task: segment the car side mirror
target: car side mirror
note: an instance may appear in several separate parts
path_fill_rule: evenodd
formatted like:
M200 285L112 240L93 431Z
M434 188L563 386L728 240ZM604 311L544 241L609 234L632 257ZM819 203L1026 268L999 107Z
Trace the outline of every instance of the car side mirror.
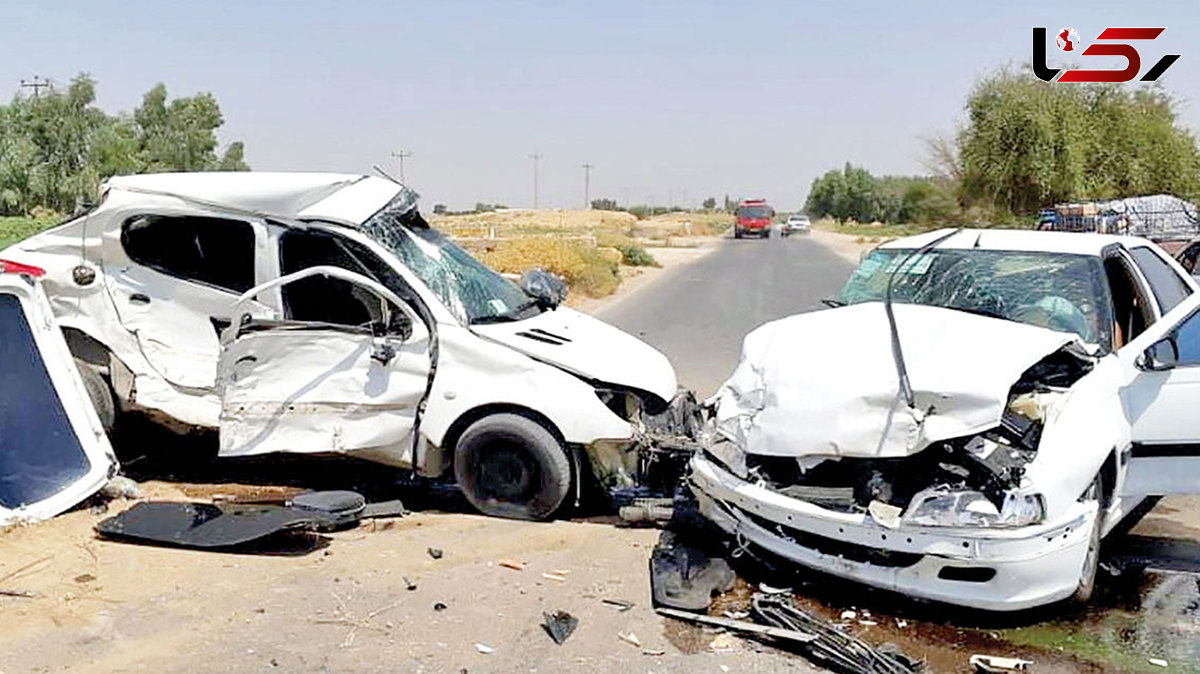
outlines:
M522 290L544 308L555 308L564 302L568 293L568 287L562 279L542 269L531 269L522 274L519 284Z
M1173 337L1168 336L1151 344L1143 353L1137 364L1141 369L1151 371L1164 371L1173 369L1178 363L1178 349Z

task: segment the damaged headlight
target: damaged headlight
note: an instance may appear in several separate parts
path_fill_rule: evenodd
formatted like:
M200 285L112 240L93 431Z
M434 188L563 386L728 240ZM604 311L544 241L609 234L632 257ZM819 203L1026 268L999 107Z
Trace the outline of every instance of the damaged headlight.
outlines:
M955 526L1018 527L1040 523L1045 516L1044 502L1041 496L1016 489L1006 491L1000 509L981 492L970 490L952 490L945 488L932 488L916 493L903 517L904 523L921 526Z
M595 393L602 403L623 420L632 422L639 416L642 407L640 398L631 392L613 388L595 387Z

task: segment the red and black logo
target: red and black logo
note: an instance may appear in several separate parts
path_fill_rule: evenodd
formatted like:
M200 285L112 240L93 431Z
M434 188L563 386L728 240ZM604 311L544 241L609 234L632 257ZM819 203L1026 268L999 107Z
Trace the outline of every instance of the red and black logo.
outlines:
M1106 42L1092 44L1081 52L1081 56L1121 56L1127 61L1124 70L1106 70L1060 69L1048 67L1046 62L1047 40L1045 27L1034 27L1033 32L1033 56L1032 63L1034 75L1047 82L1128 82L1136 78L1141 69L1141 58L1137 49L1130 44L1109 41L1155 40L1166 28L1144 28L1108 27L1095 40ZM1155 82L1181 55L1175 54L1162 56L1138 81ZM1075 52L1079 46L1078 34L1071 28L1063 28L1056 36L1056 45L1064 52Z

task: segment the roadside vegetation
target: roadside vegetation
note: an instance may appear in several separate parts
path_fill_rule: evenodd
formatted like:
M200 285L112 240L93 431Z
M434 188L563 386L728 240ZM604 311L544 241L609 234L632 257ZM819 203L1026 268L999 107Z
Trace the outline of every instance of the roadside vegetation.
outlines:
M925 138L926 160L931 176L878 176L848 163L813 180L804 209L813 218L832 217L841 233L887 237L884 227L910 233L949 224L980 226L1032 226L1040 209L1059 203L1165 193L1193 201L1200 196L1200 151L1192 134L1177 123L1177 102L1160 87L1129 88L1119 85L1068 86L1044 83L1028 73L1004 69L977 82L965 104L967 122L952 137ZM864 223L874 226L865 232Z
M0 104L0 216L33 216L33 222L44 225L56 218L41 217L48 213L70 214L82 204L96 199L99 183L110 176L148 172L222 170L247 170L242 142L232 142L219 153L215 132L224 122L217 100L208 93L168 100L167 88L161 83L146 92L141 105L130 113L109 114L96 106L96 81L81 73L61 91L53 88L36 96L16 96L7 104Z
M40 213L36 216L0 216L0 250L14 243L59 223L61 219L57 214L49 213Z

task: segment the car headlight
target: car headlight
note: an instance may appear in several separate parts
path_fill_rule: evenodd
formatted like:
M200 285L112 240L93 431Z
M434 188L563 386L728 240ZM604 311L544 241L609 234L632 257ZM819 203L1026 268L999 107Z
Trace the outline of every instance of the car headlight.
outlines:
M1045 518L1044 502L1040 494L1029 493L1016 489L1006 491L1000 509L982 493L972 490L952 490L945 488L925 489L914 496L903 517L904 523L921 526L947 526L1018 527L1040 523Z

